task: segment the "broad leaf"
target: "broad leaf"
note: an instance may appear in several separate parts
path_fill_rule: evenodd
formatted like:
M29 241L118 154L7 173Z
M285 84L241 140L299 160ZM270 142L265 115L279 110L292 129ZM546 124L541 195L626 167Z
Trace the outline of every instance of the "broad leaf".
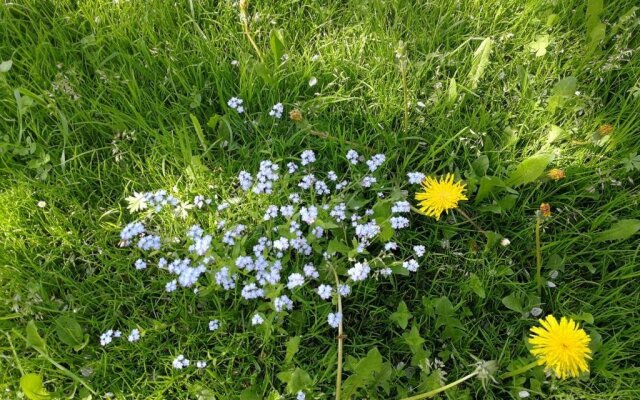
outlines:
M285 52L285 44L283 36L282 31L278 29L273 29L270 34L270 47L276 63L279 63L282 57Z
M640 220L634 219L626 219L616 222L611 228L600 233L595 239L596 242L619 240L623 240L629 238L635 234L640 230Z
M479 81L482 77L489 63L489 59L492 49L493 42L491 38L485 38L475 52L474 55L470 72L469 73L469 85L471 89L476 89Z
M397 323L400 328L404 329L407 327L409 319L413 318L411 314L408 310L406 303L402 301L398 304L397 311L391 314L390 318L393 322Z
M290 363L295 355L299 348L300 343L301 339L301 336L294 336L288 340L286 346L286 350L285 363Z
M514 171L510 175L506 183L508 186L516 186L534 181L540 177L544 172L548 164L552 162L554 158L554 154L546 154L544 153L535 155L526 159L518 165Z
M481 281L475 273L472 273L469 278L469 285L473 292L477 294L480 298L485 299L486 295L483 285Z
M83 344L84 338L84 333L82 328L80 325L72 315L63 315L55 320L55 327L58 338L64 343L75 348Z
M27 344L35 348L43 350L45 349L45 342L39 334L36 327L35 322L32 320L28 322L26 329L26 338Z
M548 108L550 112L555 112L557 108L564 106L574 95L576 91L577 87L577 79L572 76L564 78L557 82L552 91L552 94L548 102Z
M547 47L550 42L550 35L546 34L536 36L536 39L528 44L528 48L529 48L531 52L535 53L535 57L540 57L544 56L547 52Z
M502 299L502 303L510 310L522 313L523 312L523 308L522 301L519 297L514 294L510 294Z
M49 399L50 395L48 391L44 388L42 377L36 374L31 373L25 375L21 377L20 382L20 387L22 391L27 398L31 400L42 400Z
M366 357L358 361L354 367L353 372L343 383L342 390L343 399L348 399L355 394L357 390L376 381L376 374L381 371L383 366L382 357L376 347L374 348L368 352Z

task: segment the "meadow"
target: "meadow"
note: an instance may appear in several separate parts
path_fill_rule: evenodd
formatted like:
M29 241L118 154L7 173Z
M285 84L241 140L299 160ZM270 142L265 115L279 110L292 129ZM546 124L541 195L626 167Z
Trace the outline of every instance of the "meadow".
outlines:
M640 399L640 235L640 8L634 0L460 0L221 1L204 0L2 0L0 16L0 399L417 399L431 391L441 399ZM571 318L588 337L588 370L567 378L535 364L530 331L548 315ZM445 213L428 215L417 196L421 176L443 179L449 174L465 191ZM248 274L266 247L273 247L283 275ZM171 257L187 257L204 256L201 269L171 263ZM314 259L312 269L291 248ZM347 218L341 219L339 204L345 204ZM335 186L345 177L344 193Z

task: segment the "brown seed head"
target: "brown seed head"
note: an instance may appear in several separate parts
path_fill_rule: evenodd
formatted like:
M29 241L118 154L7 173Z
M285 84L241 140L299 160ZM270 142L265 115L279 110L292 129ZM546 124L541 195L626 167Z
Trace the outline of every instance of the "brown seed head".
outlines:
M614 127L610 124L602 124L598 129L598 133L602 136L607 136L614 132Z
M542 203L540 206L540 212L543 217L550 217L551 215L551 208L549 204L547 203Z
M289 115L291 120L292 120L295 122L300 122L304 119L303 118L301 111L297 109L293 109L290 113Z

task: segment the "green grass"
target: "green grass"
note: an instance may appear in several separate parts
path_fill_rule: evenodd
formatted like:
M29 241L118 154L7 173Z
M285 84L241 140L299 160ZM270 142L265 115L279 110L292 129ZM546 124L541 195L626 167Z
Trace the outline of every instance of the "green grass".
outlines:
M468 181L470 200L462 206L480 227L509 238L512 245L484 250L487 238L455 212L438 221L414 214L411 228L397 239L405 246L420 242L429 250L419 273L387 282L355 285L353 294L344 300L347 367L376 347L389 367L388 390L368 384L354 398L401 398L441 385L439 372L411 362L425 357L442 359L448 383L473 371L474 357L497 361L501 373L530 360L525 338L536 319L527 313L535 305L548 314L578 316L594 340L590 376L561 382L534 370L516 379L494 382L467 381L441 398L516 398L526 388L534 398L633 399L640 397L639 236L599 243L595 237L620 219L639 219L639 168L625 168L624 160L640 151L640 9L633 13L635 1L609 1L596 17L586 17L599 1L328 1L251 1L249 27L265 62L261 64L243 32L238 9L231 1L103 1L21 0L0 5L0 61L13 60L11 70L0 74L0 344L0 389L8 399L18 398L20 376L31 372L43 376L47 389L61 398L82 398L80 385L59 367L84 380L100 397L109 392L126 399L239 398L266 398L275 391L284 394L286 385L276 375L295 366L307 371L314 383L306 398L334 398L337 348L335 333L325 322L330 303L303 302L270 337L248 326L251 311L234 297L215 293L199 297L188 291L164 294L164 283L133 268L131 251L117 247L121 227L131 220L124 198L134 192L176 187L182 193L207 193L233 197L239 170L256 171L260 160L292 161L307 147L319 154L319 169L345 169L344 155L351 147L368 156L382 151L388 156L383 170L394 186L407 190L406 172L455 173ZM505 179L522 160L539 152L557 154L551 166L564 169L568 177L558 182L541 179L475 201L474 184L480 181L476 160L487 156L487 175ZM554 208L542 234L545 280L556 269L555 287L536 294L534 239L535 212L543 201ZM62 315L73 315L91 339L84 349L76 352L58 338L54 321ZM129 329L137 325L146 332L141 341L100 347L98 336L109 328ZM403 125L405 107L400 68L394 54L401 40L407 45L408 126ZM277 101L302 111L305 122L274 121L266 114ZM469 75L479 65L473 54L485 38L493 40L490 57L475 86ZM31 319L46 340L48 361L23 339ZM181 352L193 359L208 359L207 370L172 370L171 359ZM554 111L549 108L557 82L572 75L577 81ZM274 60L269 37L274 28L283 32L287 61ZM402 300L413 317L405 330L389 319ZM404 337L414 326L424 340L423 353L413 354ZM245 202L236 212L253 219L268 202ZM300 348L290 363L284 363L287 339L301 334ZM537 58L528 45L546 33L551 38L544 55ZM246 113L240 116L225 104L233 96L244 98ZM521 299L524 313L507 308L501 299L511 295ZM206 324L213 315L224 321L221 332L209 334ZM602 21L605 35L593 44L588 33ZM602 124L612 124L614 132L604 139L595 134ZM549 143L552 124L561 128L565 136ZM451 96L451 78L456 80L457 92Z

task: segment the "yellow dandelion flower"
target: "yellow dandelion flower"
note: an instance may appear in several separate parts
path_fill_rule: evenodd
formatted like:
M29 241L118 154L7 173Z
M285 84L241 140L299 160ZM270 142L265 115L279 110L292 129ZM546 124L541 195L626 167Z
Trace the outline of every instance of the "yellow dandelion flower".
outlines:
M529 340L533 347L530 352L538 358L538 365L543 365L554 372L558 378L577 377L580 373L589 371L588 362L591 358L589 344L591 339L586 332L577 325L575 321L562 317L559 323L553 315L548 315L545 320L539 320L541 327L531 327L532 335Z
M603 124L605 125L601 125L598 129L598 133L602 136L607 136L611 134L614 130L614 127L610 124Z
M555 168L548 171L547 176L551 179L555 181L558 181L564 178L565 178L566 174L565 173L562 169Z
M465 185L461 182L454 182L454 176L448 173L445 177L441 177L440 180L428 177L421 183L424 191L416 193L415 198L419 203L421 212L438 220L442 213L458 207L458 202L462 200L468 200L464 193Z

